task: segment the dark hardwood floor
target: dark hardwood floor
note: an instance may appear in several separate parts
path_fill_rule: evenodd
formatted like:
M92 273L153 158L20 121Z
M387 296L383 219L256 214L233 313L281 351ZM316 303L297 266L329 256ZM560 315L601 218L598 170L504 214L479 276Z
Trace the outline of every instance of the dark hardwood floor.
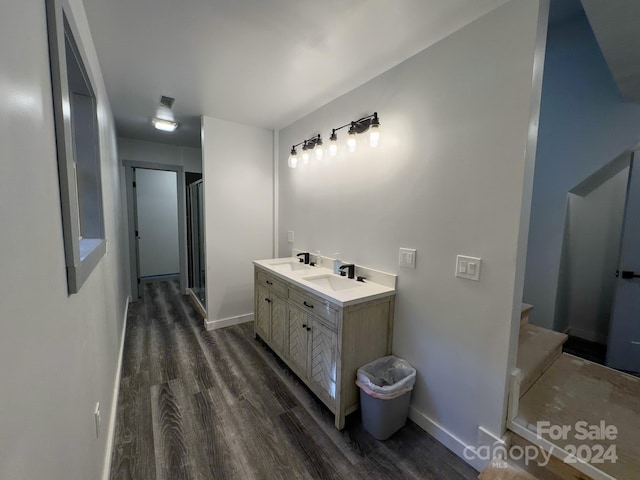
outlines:
M143 480L220 479L475 479L476 471L411 422L385 442L376 441L362 429L358 411L349 416L344 431L334 429L332 415L261 341L254 339L252 323L207 332L186 296L179 295L177 282L149 283L145 290L145 300L132 303L129 308L110 478Z
M593 342L570 335L563 346L563 352L603 365L605 365L606 359L607 346L599 343Z

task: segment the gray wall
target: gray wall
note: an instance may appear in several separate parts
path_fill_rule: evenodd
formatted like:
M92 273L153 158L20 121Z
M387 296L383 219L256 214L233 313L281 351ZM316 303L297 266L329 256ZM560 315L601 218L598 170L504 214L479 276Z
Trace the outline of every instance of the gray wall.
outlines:
M253 260L271 258L273 253L273 131L203 116L203 171L206 260L207 318L210 327L215 328L243 320L250 320L254 309L253 296Z
M640 105L627 102L620 96L585 16L581 14L578 18L566 23L550 25L547 44L533 193L524 292L524 301L535 306L530 320L537 325L554 328L556 303L567 203L567 193L577 185L623 152L635 146L640 138ZM557 328L565 320L559 318Z
M325 253L341 252L344 260L398 274L393 351L417 367L418 377L412 400L411 417L460 455L465 445L476 445L479 425L498 435L502 433L512 326L519 316L521 291L517 259L525 254L518 242L522 217L526 240L527 198L525 164L532 103L537 104L531 78L542 79L533 67L538 25L538 1L516 0L498 8L413 57L279 132L279 256L289 256L292 248ZM355 154L324 159L293 170L286 166L291 145L320 132L327 142L330 129L375 111L379 112L383 137L377 150L363 148ZM457 253L483 257L481 282L474 282L453 276ZM417 269L400 269L398 265L398 247L417 247ZM295 244L287 243L287 230L295 231Z
M202 172L202 152L200 148L187 147L174 145L157 143L121 137L118 137L118 150L120 159L125 160L158 164L166 164L180 166L184 167L185 172Z
M68 297L63 245L44 1L9 0L3 4L0 20L0 97L4 100L0 112L0 206L0 264L3 270L0 280L0 469L1 479L100 479L107 452L107 430L112 419L111 411L129 282L118 165L113 120L81 0L69 0L94 76L98 108L107 252L78 293ZM102 412L102 435L96 439L93 411L99 400Z
M606 344L616 279L614 273L617 269L629 169L628 167L585 196L570 194L565 232L563 257L564 273L561 277L558 296L559 309L565 313L558 320L558 328L563 331L568 327L570 335Z

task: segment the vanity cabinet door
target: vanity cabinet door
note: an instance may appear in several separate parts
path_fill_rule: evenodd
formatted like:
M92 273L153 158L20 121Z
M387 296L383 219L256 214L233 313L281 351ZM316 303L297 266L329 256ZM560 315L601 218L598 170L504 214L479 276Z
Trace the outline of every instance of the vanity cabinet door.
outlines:
M265 341L270 341L271 321L271 316L272 294L268 289L258 285L257 288L257 303L256 308L255 329L257 334Z
M288 311L289 324L288 347L288 356L299 372L306 376L308 355L308 332L307 328L310 328L308 316L305 312L293 306L289 306Z
M271 310L271 338L272 346L278 353L282 354L285 350L285 341L287 313L287 304L285 300L278 295L272 295Z
M319 322L314 320L311 326L311 331L309 332L311 336L309 358L310 363L309 370L309 377L331 401L335 401L336 395L336 356L337 334L323 325Z

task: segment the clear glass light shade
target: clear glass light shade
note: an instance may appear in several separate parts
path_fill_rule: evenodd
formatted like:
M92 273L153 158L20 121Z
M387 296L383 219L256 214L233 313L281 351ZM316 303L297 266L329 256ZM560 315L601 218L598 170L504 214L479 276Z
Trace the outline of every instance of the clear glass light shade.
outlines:
M308 164L310 156L308 150L304 150L302 153L302 158L303 164Z
M330 156L335 157L338 151L338 147L337 140L332 140L329 145L329 152Z
M321 145L316 145L314 149L315 155L317 160L321 160L323 158L324 152L324 151Z
M377 126L373 126L370 128L369 139L369 143L372 148L376 148L379 144L380 138L380 134L379 127Z
M289 156L288 163L289 168L296 168L298 163L298 158L296 154L292 154Z
M357 144L356 135L350 133L348 137L347 144L347 145L349 152L353 153L355 152L357 148Z

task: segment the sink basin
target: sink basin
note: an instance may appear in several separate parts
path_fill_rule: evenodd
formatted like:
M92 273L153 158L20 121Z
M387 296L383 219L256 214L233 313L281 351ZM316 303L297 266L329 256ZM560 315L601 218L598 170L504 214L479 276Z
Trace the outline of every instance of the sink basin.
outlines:
M355 280L333 275L319 275L321 276L305 277L302 279L322 288L334 291L338 291L360 287L364 284L358 282Z
M288 262L279 263L275 264L272 264L271 267L281 271L295 271L306 270L312 268L311 266L300 262L290 261Z

